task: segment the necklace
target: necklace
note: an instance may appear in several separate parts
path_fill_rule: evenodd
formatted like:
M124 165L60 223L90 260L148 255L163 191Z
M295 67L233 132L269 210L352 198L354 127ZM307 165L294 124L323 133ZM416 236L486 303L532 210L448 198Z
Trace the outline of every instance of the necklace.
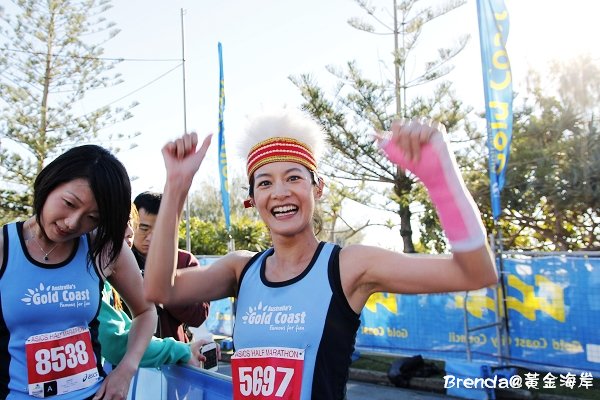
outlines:
M57 242L47 253L45 250L44 250L35 236L32 236L33 239L36 243L40 249L44 254L44 260L47 261L49 260L49 255L54 251L58 244Z

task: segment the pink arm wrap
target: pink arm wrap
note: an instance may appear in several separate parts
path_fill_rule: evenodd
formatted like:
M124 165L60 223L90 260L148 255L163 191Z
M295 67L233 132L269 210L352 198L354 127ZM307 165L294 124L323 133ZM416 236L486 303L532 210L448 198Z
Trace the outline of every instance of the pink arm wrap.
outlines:
M476 249L486 244L486 235L477 206L465 185L453 155L449 150L441 133L436 132L429 141L421 146L421 154L418 162L406 160L401 149L391 139L380 142L381 147L390 161L394 162L402 168L410 171L418 177L426 187L439 216L442 226L454 251L468 251Z

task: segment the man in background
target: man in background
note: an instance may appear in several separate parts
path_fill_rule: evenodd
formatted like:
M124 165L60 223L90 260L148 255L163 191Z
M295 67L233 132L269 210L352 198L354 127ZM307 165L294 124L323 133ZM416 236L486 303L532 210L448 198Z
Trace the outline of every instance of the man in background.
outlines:
M171 337L186 343L190 341L191 334L187 327L198 327L207 319L210 304L206 302L184 306L163 306L157 304L158 322L156 336L162 338ZM144 272L146 259L152 238L152 234L162 197L162 193L150 192L142 192L133 200L139 215L139 223L135 233L132 249L143 276ZM199 263L195 256L185 250L178 250L178 259L177 268L199 268Z

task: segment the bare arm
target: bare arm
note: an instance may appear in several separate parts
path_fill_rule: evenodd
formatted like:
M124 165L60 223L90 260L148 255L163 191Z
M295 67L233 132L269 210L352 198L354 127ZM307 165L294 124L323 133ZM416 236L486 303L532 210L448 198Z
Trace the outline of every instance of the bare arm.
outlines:
M133 318L128 337L126 352L116 369L111 372L104 381L94 399L107 398L126 398L131 380L137 369L156 327L157 318L154 304L145 300L143 293L142 277L133 254L127 245L123 241L123 247L108 279L111 284L119 293L132 313Z
M167 174L165 187L154 229L153 238L148 254L145 269L144 289L146 298L156 303L169 304L174 293L174 285L176 276L178 225L183 206L195 174L200 166L210 144L211 137L207 136L200 150L196 153L196 147L198 143L197 134L187 134L173 142L169 142L163 147L162 152Z
M175 141L167 143L163 148L162 152L167 173L167 177L160 208L154 228L153 237L146 262L144 281L144 289L147 300L168 305L182 305L222 298L234 295L239 273L246 260L250 258L251 253L237 252L224 257L206 268L193 268L177 269L177 240L179 220L183 206L194 176L202 161L210 142L210 136L205 138L200 149L196 151L198 142L196 134L187 134Z
M243 250L227 254L207 267L179 269L175 271L174 284L175 289L166 304L171 305L180 305L220 299L227 297L232 297L237 295L237 287L241 273L245 265L255 253ZM147 279L147 265L144 281Z
M208 302L196 302L186 305L163 305L164 311L170 314L175 319L181 323L185 323L191 326L196 327L200 326L206 319L209 313L210 303ZM179 250L178 253L177 269L192 268L200 268L198 261L194 255L185 251Z
M419 178L427 189L452 248L453 256L428 256L414 257L368 246L354 246L343 250L341 254L342 280L345 292L355 311L361 309L370 294L380 291L399 293L423 293L446 292L478 289L496 283L497 278L493 257L488 248L486 235L479 211L465 185L453 155L449 149L444 136L445 130L441 124L418 120L407 121L403 120L392 123L392 131L386 140L380 140L379 145L388 158L402 168L409 170Z
M497 282L497 278L493 259L487 246L483 246L475 250L464 252L456 252L450 255L415 255L403 254L371 246L353 245L343 249L340 254L340 259L342 282L343 287L351 306L357 313L361 310L371 294L378 292L400 293L405 294L452 292L457 291L473 290L492 285Z

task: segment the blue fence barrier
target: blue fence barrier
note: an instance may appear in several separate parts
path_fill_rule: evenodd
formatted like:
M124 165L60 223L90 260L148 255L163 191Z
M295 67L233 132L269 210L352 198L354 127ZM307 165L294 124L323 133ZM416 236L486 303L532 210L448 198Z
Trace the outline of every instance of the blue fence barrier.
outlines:
M524 257L504 260L504 278L509 325L508 344L510 355L507 361L511 364L536 369L548 370L567 369L573 372L593 372L600 375L600 275L600 258L554 257ZM493 324L496 320L496 310L492 288L472 292L431 295L403 295L377 294L371 297L361 316L362 323L357 338L357 345L360 349L386 353L409 354L417 353L427 357L439 359L466 359L466 339L464 324L465 303L470 326ZM497 361L498 341L494 327L470 333L469 338L473 359L493 363Z
M150 399L157 400L185 399L204 400L231 400L233 396L231 378L226 375L200 370L195 368L173 365L169 365L159 368L140 368L134 378L131 385L128 400L146 400Z

